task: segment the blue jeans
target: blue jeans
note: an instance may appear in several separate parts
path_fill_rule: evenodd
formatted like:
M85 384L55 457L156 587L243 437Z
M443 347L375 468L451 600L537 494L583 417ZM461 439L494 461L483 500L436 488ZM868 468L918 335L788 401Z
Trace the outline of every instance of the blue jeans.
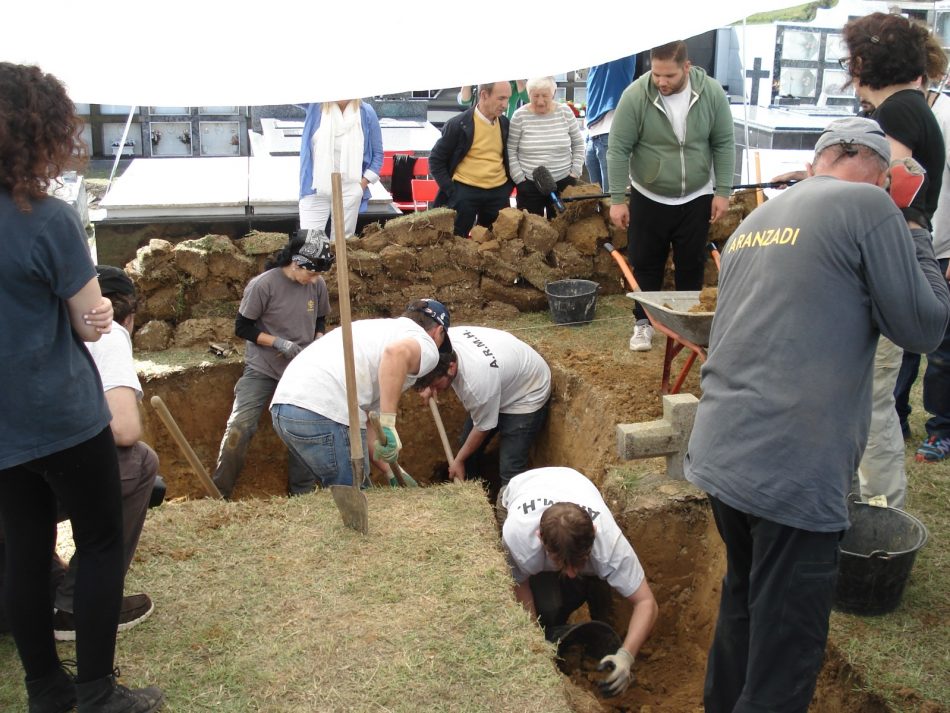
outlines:
M499 463L500 486L504 487L514 477L528 470L530 450L547 417L550 402L546 402L544 406L535 412L526 414L499 414L497 427L491 430L488 436L466 462L466 478L475 477L482 472L480 462L488 445L496 434L500 432ZM469 416L464 426L460 442L464 443L473 428L473 421Z
M927 436L946 437L950 436L950 324L942 341L936 350L927 355L927 365L923 379L923 407L931 416L926 423ZM908 417L911 411L909 403L910 390L917 377L921 359L920 355L905 352L895 388L895 401L902 428L906 427ZM944 258L939 260L941 271L946 274L950 259Z
M588 137L586 144L585 163L591 183L598 183L602 188L603 192L609 192L607 164L607 153L609 133Z
M299 458L305 467L302 478L289 482L290 495L296 495L313 492L318 484L324 488L334 485L353 485L353 475L350 458L349 428L312 411L288 404L275 404L270 408L274 428L289 450ZM361 429L361 439L363 446L363 472L361 476L361 487L366 487L369 468L369 462L366 447L366 431Z
M239 476L244 466L250 442L258 428L261 415L270 402L278 384L277 380L246 365L244 371L234 387L234 401L221 443L213 480L224 497L230 499ZM288 461L288 483L301 482L308 479L306 468L291 450Z

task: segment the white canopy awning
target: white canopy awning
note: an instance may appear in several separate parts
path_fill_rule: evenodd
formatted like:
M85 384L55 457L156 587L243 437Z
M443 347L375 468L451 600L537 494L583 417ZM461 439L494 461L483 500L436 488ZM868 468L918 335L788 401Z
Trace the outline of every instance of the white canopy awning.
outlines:
M604 0L592 5L577 1L521 2L486 0L470 5L439 0L315 0L245 5L217 0L164 0L158 4L110 0L81 4L65 0L10 3L5 9L0 60L37 65L64 81L74 101L103 104L168 106L255 105L324 101L508 79L558 74L611 60L738 21L747 15L798 4L795 0L676 0L670 3L629 0Z

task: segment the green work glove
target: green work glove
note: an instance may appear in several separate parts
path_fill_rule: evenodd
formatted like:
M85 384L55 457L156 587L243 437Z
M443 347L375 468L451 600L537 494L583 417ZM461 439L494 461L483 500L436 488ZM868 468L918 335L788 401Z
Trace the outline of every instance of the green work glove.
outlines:
M600 683L600 692L606 697L611 697L619 695L624 692L635 679L632 670L634 656L621 646L615 654L606 656L599 662L598 671L610 670L611 672L604 681Z
M406 485L406 487L418 487L417 483L404 468L402 471L402 475ZM392 470L389 475L389 484L393 487L399 487L399 482Z
M273 343L273 347L284 357L289 361L298 355L302 351L302 347L292 341L280 337L276 337Z
M389 463L393 463L397 461L402 445L395 427L396 413L380 413L380 426L381 433L378 434L378 438L374 447L374 458L385 461Z

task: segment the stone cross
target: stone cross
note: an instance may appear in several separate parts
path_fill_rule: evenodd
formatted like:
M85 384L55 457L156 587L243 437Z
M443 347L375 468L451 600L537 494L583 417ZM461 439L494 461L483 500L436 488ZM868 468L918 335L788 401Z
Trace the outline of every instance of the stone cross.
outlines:
M699 400L692 394L663 395L663 419L655 421L633 424L618 424L616 428L618 451L619 458L626 460L665 456L668 477L681 480L685 478L683 463Z
M756 106L758 102L759 86L759 80L770 76L769 71L762 69L762 59L758 57L754 59L752 68L745 73L746 77L752 79L751 86L751 92L749 102L751 106Z

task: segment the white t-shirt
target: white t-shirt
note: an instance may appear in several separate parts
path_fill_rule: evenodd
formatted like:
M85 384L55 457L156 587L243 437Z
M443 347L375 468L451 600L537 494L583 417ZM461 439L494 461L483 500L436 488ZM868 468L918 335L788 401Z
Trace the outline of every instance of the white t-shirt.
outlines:
M342 329L337 328L308 346L290 362L280 379L271 404L290 404L312 411L343 425L349 424L346 389ZM407 390L418 377L431 371L438 362L438 347L429 335L418 325L406 317L391 319L375 319L355 321L352 325L358 404L360 408L360 423L365 426L367 410L379 410L380 389L378 373L384 350L391 343L408 338L416 339L422 349L419 374L409 374L401 390Z
M594 137L600 135L609 133L615 113L615 109L612 109L607 112L595 123L587 127L589 137Z
M503 526L502 537L514 580L519 583L542 571L558 570L547 556L539 536L540 519L543 512L557 502L570 502L581 506L591 515L595 529L595 539L590 558L580 574L593 575L608 582L621 596L628 597L639 588L644 579L644 572L636 554L618 526L595 485L578 471L565 467L546 467L528 471L511 479L504 493L501 504L507 509L507 516Z
M458 356L458 373L452 385L478 431L489 431L497 426L499 413L512 414L533 413L542 408L549 398L551 389L551 372L543 358L531 347L507 332L485 327L456 326L448 330L453 348Z
M131 339L127 330L117 322L113 322L111 332L102 335L98 341L85 343L98 369L103 385L103 391L107 392L117 387L128 387L134 390L139 401L143 398L143 391L135 369Z

